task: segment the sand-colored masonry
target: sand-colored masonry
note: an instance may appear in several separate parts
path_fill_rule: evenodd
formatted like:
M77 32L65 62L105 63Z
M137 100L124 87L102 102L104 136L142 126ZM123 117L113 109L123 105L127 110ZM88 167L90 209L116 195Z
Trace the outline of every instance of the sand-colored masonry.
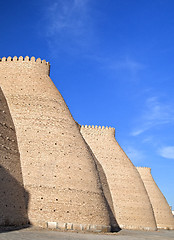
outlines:
M52 224L64 225L68 226L67 223L73 224L74 228L79 228L80 224L84 227L101 229L109 231L110 220L107 208L107 204L104 198L98 174L94 160L84 140L81 135L77 126L68 108L61 95L49 77L50 65L44 60L26 57L24 58L3 58L0 62L0 86L8 105L16 132L18 146L19 150L18 159L18 167L20 162L22 170L24 186L30 197L28 204L28 216L31 223L38 226L46 226Z
M0 87L0 226L9 225L22 225L28 223L27 208L28 204L28 197L29 199L28 193L24 190L23 183L20 158L17 141L15 129L7 103L2 91Z
M28 223L38 226L68 230L78 230L99 232L103 231L118 230L119 228L156 230L156 221L159 228L173 229L174 224L170 209L166 200L155 183L149 170L145 168L137 170L116 141L114 128L80 126L74 120L63 98L49 77L50 69L49 63L44 60L26 57L4 58L0 59L0 225L22 225Z
M109 201L112 210L112 204L114 209L116 219L118 223L121 228L134 229L139 229L156 230L156 225L154 215L151 204L143 183L136 169L125 153L121 148L115 138L115 129L106 127L82 126L81 129L81 133L87 143L88 143L100 165L99 166L103 168L105 174L108 182L113 202Z
M137 169L143 181L150 199L154 212L157 225L158 228L167 229L174 229L174 218L171 210L169 205L168 204L166 199L158 187L153 178L151 174L151 169L146 167L137 167Z

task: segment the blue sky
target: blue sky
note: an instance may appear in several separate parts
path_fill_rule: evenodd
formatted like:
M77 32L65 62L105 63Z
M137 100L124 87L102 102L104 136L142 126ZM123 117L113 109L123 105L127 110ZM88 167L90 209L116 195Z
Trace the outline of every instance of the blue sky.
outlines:
M0 53L1 57L28 55L42 58L51 63L51 77L67 103L73 116L80 124L112 126L116 128L116 139L136 166L142 166L151 167L153 176L169 203L174 208L174 114L174 13L174 0L58 0L20 0L16 1L8 0L4 1L0 0L0 14L1 18L0 31Z

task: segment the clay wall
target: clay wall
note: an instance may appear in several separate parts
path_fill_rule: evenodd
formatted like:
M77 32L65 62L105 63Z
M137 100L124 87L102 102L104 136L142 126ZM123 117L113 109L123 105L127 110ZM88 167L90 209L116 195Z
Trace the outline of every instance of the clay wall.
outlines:
M137 169L143 181L150 199L154 212L157 225L158 228L169 229L174 229L174 218L172 214L170 206L168 204L166 199L158 187L153 178L151 174L151 169L146 167L137 167Z
M114 128L91 126L81 126L81 133L88 145L89 145L100 165L99 171L101 172L100 168L102 167L106 177L110 190L112 201L108 199L108 202L113 210L114 207L115 216L116 220L121 228L133 229L137 229L156 230L156 224L151 204L143 183L136 169L125 153L119 145L115 138L115 130ZM107 199L107 193L106 196Z
M25 189L30 193L30 199L28 209L29 218L32 224L42 226L62 226L62 228L70 227L79 228L88 228L92 229L96 228L104 231L109 230L110 221L106 202L104 198L94 160L84 140L81 135L77 126L63 98L49 77L49 64L44 61L20 57L19 59L17 57L4 59L0 62L0 85L7 101L15 127L20 155L24 185Z
M20 156L17 142L15 128L11 116L7 103L0 87L0 226L17 225L23 225L28 223L27 209L28 203L28 199L29 197L23 186L23 183L21 167Z

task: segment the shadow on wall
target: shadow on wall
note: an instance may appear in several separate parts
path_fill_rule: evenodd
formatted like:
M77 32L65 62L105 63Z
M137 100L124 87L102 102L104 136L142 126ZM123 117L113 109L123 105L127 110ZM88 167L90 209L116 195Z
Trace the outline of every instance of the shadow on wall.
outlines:
M8 173L10 172L0 165L0 226L20 226L28 224L27 208L28 204L28 194L23 187L10 173Z
M21 228L28 224L28 217L27 210L28 206L29 196L28 192L24 189L20 159L15 129L14 125L7 102L1 88L0 89L0 227L13 226L21 226Z
M98 174L99 174L99 178L101 183L101 185L104 195L105 202L108 210L110 220L111 232L119 232L121 229L115 217L114 209L113 204L112 198L109 187L106 176L105 174L102 166L97 159L93 153L91 149L87 143L86 143L90 152L92 155L95 161L96 166ZM84 141L86 142L85 139Z
M112 198L109 187L106 176L105 174L102 166L96 158L95 159L95 160L97 168L99 175L100 180L102 185L103 193L104 191L104 196L107 206L109 214L110 219L111 231L112 232L117 232L121 230L121 229L117 221L116 220L114 210Z

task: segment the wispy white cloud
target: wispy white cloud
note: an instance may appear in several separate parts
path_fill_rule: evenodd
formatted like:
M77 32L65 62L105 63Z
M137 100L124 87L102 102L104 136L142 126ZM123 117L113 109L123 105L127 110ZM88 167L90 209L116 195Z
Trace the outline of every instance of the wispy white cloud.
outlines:
M173 109L172 105L163 103L159 101L160 100L156 97L151 97L147 99L142 114L137 122L138 127L134 128L134 129L131 133L132 136L137 136L151 128L152 128L158 125L167 124L174 124L174 107Z
M120 58L119 59L112 55L112 54L108 57L109 56L105 56L91 55L87 57L92 58L90 59L94 60L99 63L101 68L106 69L110 73L114 73L112 72L119 74L120 78L121 76L125 79L129 81L136 80L138 79L139 72L144 70L148 67L140 61L136 59L133 58L135 57L128 56L124 56Z
M123 70L128 70L130 73L135 74L139 71L144 69L146 66L143 64L130 58L126 57L127 58L117 61L112 61L110 64L110 68L116 70L121 69L119 70L125 71Z
M166 146L168 147L163 147L158 150L158 154L163 157L169 159L174 159L174 146Z
M56 43L57 47L60 43L63 44L71 45L72 43L80 45L86 44L88 40L88 36L90 35L90 26L89 7L89 0L54 0L46 3L44 14L45 12L45 16L46 22L45 29L47 38L50 43L55 46Z
M48 9L49 22L48 29L49 34L53 35L65 31L63 32L68 31L76 35L78 35L83 31L85 15L85 11L87 6L87 0L66 0L62 1L58 0L53 3Z
M112 74L118 73L120 70L120 75L129 80L136 80L139 72L147 67L139 61L130 56L124 56L121 58L116 58L114 54L104 54L104 52L102 56L102 51L98 52L95 45L100 45L100 39L96 32L98 31L95 24L96 22L96 17L93 16L92 0L47 0L46 3L44 13L46 21L45 22L45 30L47 39L50 49L52 49L55 55L55 51L60 49L66 51L72 51L77 54L83 50L83 57L87 58L98 63L101 68Z

